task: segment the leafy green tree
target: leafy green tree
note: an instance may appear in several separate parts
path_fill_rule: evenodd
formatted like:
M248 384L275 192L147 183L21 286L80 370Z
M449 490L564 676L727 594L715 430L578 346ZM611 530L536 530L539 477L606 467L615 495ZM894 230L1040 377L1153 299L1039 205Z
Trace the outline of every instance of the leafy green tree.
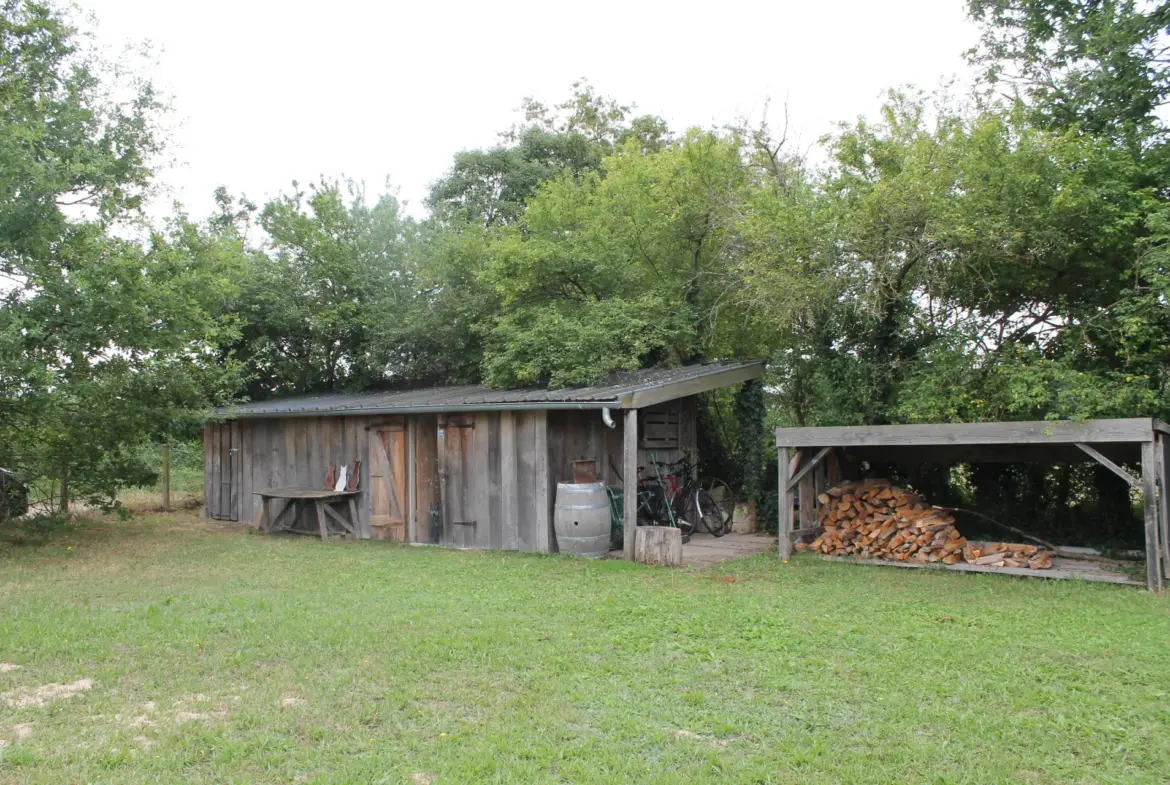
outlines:
M254 399L280 395L367 388L395 374L397 359L373 348L380 325L412 312L418 292L417 276L412 266L410 249L416 234L415 222L401 214L397 199L386 194L370 205L358 185L325 180L268 202L259 213L258 222L268 238L264 248L251 254L249 268L235 312L243 325L239 340L225 348L244 363L249 379L245 394ZM228 208L224 219L231 222L232 210Z
M151 158L161 149L156 128L161 108L148 82L120 81L111 67L92 54L63 11L44 3L8 0L0 4L0 320L0 464L16 468L45 498L53 485L69 485L73 495L108 504L119 488L148 479L149 470L138 459L143 442L187 429L203 410L234 388L234 365L218 361L218 342L232 337L233 324L216 318L238 272L239 248L179 216L165 232L146 232L135 215L149 186ZM130 97L117 103L108 96L117 89Z
M746 180L735 140L697 131L658 151L645 151L637 140L630 140L604 159L602 169L579 178L565 174L542 187L528 205L521 228L505 228L493 243L483 276L500 298L500 311L485 328L485 378L493 385L550 383L557 386L590 382L611 371L694 360L710 350L733 352L732 330L716 330L725 312L723 298L730 285L725 256L733 245L736 192Z
M1146 132L1153 125L1161 125L1156 114L1170 93L1170 63L1166 42L1170 29L1170 2L1133 0L968 0L969 14L983 26L982 44L973 54L990 82L1022 90L1030 105L1044 121L1062 129L1076 125L1091 133Z
M526 201L534 195L540 185L568 171L575 177L599 168L603 156L633 138L646 150L656 149L670 138L664 121L651 115L633 116L633 108L597 94L586 82L577 82L572 87L573 93L569 100L550 108L532 98L526 98L522 106L526 121L501 135L501 142L492 148L462 151L456 155L452 167L432 188L427 202L435 217L446 224L477 224L487 227L517 224L523 215Z

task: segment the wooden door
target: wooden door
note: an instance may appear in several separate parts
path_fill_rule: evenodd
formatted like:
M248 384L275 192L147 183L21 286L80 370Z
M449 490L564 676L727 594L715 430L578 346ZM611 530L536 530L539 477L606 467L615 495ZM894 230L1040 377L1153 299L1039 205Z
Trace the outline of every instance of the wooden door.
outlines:
M474 547L476 543L476 522L473 515L473 492L472 485L475 481L472 458L474 449L475 421L473 415L446 415L440 420L438 434L438 451L443 529L442 544L458 547Z
M205 460L205 509L208 517L220 520L237 521L239 508L239 484L237 480L241 471L241 450L240 425L237 421L228 423L208 424L205 428L204 440Z
M414 418L415 470L415 542L440 545L443 541L443 522L438 443L439 421L437 415L421 415Z
M371 434L369 464L370 470L371 526L373 538L401 542L406 542L407 488L407 436L404 421L374 427Z

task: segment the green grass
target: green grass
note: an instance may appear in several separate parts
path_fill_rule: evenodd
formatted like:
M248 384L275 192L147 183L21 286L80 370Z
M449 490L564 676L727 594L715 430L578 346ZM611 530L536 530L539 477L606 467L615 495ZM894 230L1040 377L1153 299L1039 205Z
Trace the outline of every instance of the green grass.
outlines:
M37 707L0 705L0 783L622 783L1164 783L1170 779L1170 618L1166 601L1128 587L860 567L800 558L781 570L772 557L755 557L705 574L568 558L261 537L176 515L139 518L127 524L87 523L40 547L0 545L0 660L23 668L0 674L0 693L17 698L44 684L93 679L92 689Z

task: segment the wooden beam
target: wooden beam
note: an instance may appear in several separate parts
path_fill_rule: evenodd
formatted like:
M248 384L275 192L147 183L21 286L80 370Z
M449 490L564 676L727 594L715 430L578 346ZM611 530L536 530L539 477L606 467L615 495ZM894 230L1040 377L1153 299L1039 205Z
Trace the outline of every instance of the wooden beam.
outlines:
M407 505L406 514L407 524L406 543L417 543L417 518L416 477L417 468L416 463L416 416L407 416L405 425L407 432ZM355 527L358 522L354 520Z
M537 552L547 553L552 552L553 535L552 530L552 505L555 499L554 484L555 480L550 464L548 437L548 410L541 410L533 413L534 431L534 464L536 509L535 532L532 548Z
M1104 443L1115 442L1153 442L1154 422L1151 418L1093 420L1084 422L1061 421L1013 422L868 426L782 428L775 431L777 445L792 447L910 446L996 444Z
M1170 436L1160 432L1158 436L1158 460L1159 530L1161 539L1162 553L1163 579L1170 579Z
M832 448L830 447L824 447L809 461L806 463L789 479L787 489L790 491L811 471L822 461Z
M323 541L328 539L328 531L324 511L324 503L318 499L314 505L320 533L320 536Z
M781 562L787 564L792 553L791 536L793 525L792 515L793 507L792 492L789 485L789 460L786 454L786 448L780 447L778 458L778 487L779 491L778 510L778 534L779 538L778 555Z
M664 384L648 389L634 392L621 398L620 402L623 409L637 409L729 386L760 377L764 374L765 366L763 362L747 364L719 372L712 373L671 384Z
M1158 506L1155 479L1157 471L1156 445L1152 442L1143 445L1142 454L1142 477L1141 488L1143 493L1147 567L1147 587L1150 591L1161 592L1163 588L1163 572L1161 564L1161 552L1158 519Z
M635 554L637 518L638 468L638 409L629 409L625 411L623 431L623 555L626 560L634 560Z
M1088 444L1077 442L1076 446L1129 484L1130 486L1138 489L1142 488L1143 481L1135 477L1122 467L1115 463ZM1155 472L1151 472L1152 478ZM1144 449L1143 451L1143 461L1144 459Z

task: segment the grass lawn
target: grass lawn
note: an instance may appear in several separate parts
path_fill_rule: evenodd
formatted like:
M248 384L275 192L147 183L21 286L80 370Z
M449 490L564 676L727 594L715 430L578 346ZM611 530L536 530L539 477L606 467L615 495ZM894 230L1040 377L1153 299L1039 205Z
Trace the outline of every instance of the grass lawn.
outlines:
M765 555L701 573L554 557L263 537L181 515L138 517L128 524L86 523L42 546L0 544L0 662L22 666L0 674L0 783L683 783L1166 783L1170 773L1170 604L1134 588L832 564L805 557L782 569Z

